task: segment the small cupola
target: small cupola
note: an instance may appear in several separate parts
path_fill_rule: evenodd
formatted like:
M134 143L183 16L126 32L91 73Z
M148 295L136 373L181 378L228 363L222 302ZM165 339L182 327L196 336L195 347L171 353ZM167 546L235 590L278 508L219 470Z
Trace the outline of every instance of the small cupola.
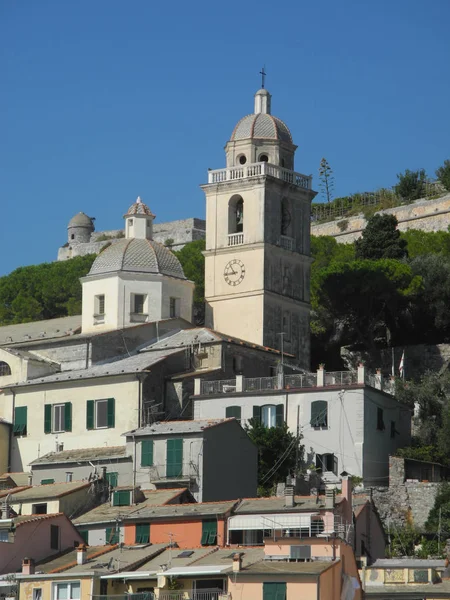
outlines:
M131 205L124 217L125 221L125 238L132 238L153 240L153 221L155 216L147 205L138 197L135 203Z

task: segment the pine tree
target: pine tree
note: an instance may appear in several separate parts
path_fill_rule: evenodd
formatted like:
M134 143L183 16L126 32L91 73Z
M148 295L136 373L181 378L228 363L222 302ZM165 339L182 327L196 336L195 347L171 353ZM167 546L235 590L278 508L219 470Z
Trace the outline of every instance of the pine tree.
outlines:
M328 162L325 158L322 158L319 169L320 189L329 204L333 200L334 185L334 177L333 172Z

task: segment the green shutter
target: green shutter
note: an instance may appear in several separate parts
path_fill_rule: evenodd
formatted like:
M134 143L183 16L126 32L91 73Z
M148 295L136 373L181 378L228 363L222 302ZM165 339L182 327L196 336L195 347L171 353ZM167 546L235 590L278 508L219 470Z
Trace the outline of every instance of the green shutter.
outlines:
M153 440L143 440L141 443L141 466L147 467L149 466L153 466Z
M278 583L272 583L264 582L263 585L263 600L286 600L286 583L282 582Z
M276 426L278 427L282 427L284 422L284 406L283 404L280 404L276 405Z
M150 536L150 523L143 523L141 524L136 524L135 531L135 544L148 544Z
M72 431L72 405L69 401L65 403L64 418L65 423L64 425L64 429L67 433Z
M78 530L79 535L80 535L85 543L88 544L89 532L89 530Z
M117 487L118 483L118 472L108 472L110 473L106 473L106 480L108 484L112 487Z
M241 407L239 406L228 406L230 407L226 407L226 418L232 418L234 417L237 421L241 422Z
M179 477L182 475L183 465L183 439L172 439L167 441L166 471L166 477Z
M26 435L27 431L27 407L25 406L23 407L16 407L14 410L14 420L13 433L16 435Z
M327 401L318 400L311 403L311 418L310 423L312 427L326 427L327 425L328 417L327 413L328 409L328 405Z
M128 490L119 490L114 492L113 497L113 506L129 506L130 504L130 491Z
M217 537L217 520L206 520L202 522L202 530L201 545L214 545L216 541Z
M51 433L52 427L52 405L48 404L44 404L44 433L49 434L47 433Z
M51 484L55 483L55 480L53 479L45 479L41 480L41 485L44 485Z
M106 544L110 544L112 545L117 544L119 543L120 533L118 528L116 527L112 527L110 528L106 528L105 534L106 540Z
M88 400L86 404L86 426L87 430L93 430L94 428L94 401L92 400Z
M115 399L110 397L107 401L107 422L108 428L114 428L115 426Z
M261 421L261 407L259 406L253 406L253 419L255 422L256 423L260 423Z

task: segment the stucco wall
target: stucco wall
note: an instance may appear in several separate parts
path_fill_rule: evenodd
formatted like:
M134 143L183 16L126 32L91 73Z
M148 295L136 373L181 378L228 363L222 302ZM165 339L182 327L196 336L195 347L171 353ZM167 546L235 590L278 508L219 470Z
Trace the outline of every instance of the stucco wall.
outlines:
M10 436L12 435L12 427L7 423L0 421L0 474L4 473L8 471L9 461Z
M95 469L89 464L67 463L57 464L50 465L32 465L31 469L33 477L34 486L40 484L42 480L50 479L54 479L55 483L62 483L66 481L66 472L72 473L72 481L79 481L87 480L89 476L94 474ZM113 472L118 473L118 485L121 486L131 485L132 481L132 465L131 456L126 459L113 457L109 459L97 460L94 457L90 462L96 466L97 475L101 475L103 466L107 467L107 473Z
M89 600L92 596L94 594L98 593L98 584L93 587L92 578L90 578L75 576L64 578L59 577L53 581L45 579L39 581L39 574L30 579L25 579L20 582L20 598L23 600L33 600L33 588L42 588L42 600L49 600L56 597L55 592L55 584L59 583L79 581L80 583L80 596L81 600Z
M450 193L441 198L433 200L419 200L411 204L384 210L378 212L381 214L394 214L399 222L398 230L405 231L409 229L417 229L425 231L446 231L450 223ZM319 236L326 235L335 237L338 242L343 243L353 242L360 237L367 223L363 215L359 215L352 217L342 217L330 222L311 225L311 235ZM342 232L338 223L347 222L346 229Z
M317 600L318 596L318 586L316 576L307 576L305 575L300 578L293 575L279 574L272 574L258 576L255 582L255 576L243 574L235 578L231 576L228 580L228 590L232 598L238 600L263 600L263 586L264 582L278 582L287 584L286 589L287 600L293 600L301 598L303 600ZM326 600L339 600L339 588L326 598Z
M52 514L63 513L70 517L74 512L85 506L87 507L91 502L92 494L89 493L89 486L88 486L81 489L73 491L66 495L58 498L51 499L33 500L29 502L24 501L19 503L12 501L11 505L14 511L23 515L33 515L33 505L38 504L47 504L47 514Z

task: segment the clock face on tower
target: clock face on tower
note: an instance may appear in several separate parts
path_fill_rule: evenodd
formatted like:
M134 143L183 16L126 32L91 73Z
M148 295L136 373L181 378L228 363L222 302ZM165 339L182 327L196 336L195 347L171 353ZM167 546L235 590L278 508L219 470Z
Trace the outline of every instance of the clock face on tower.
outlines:
M238 259L233 259L225 265L224 274L224 278L227 284L232 286L236 286L240 284L244 278L245 274L245 267L243 262Z

